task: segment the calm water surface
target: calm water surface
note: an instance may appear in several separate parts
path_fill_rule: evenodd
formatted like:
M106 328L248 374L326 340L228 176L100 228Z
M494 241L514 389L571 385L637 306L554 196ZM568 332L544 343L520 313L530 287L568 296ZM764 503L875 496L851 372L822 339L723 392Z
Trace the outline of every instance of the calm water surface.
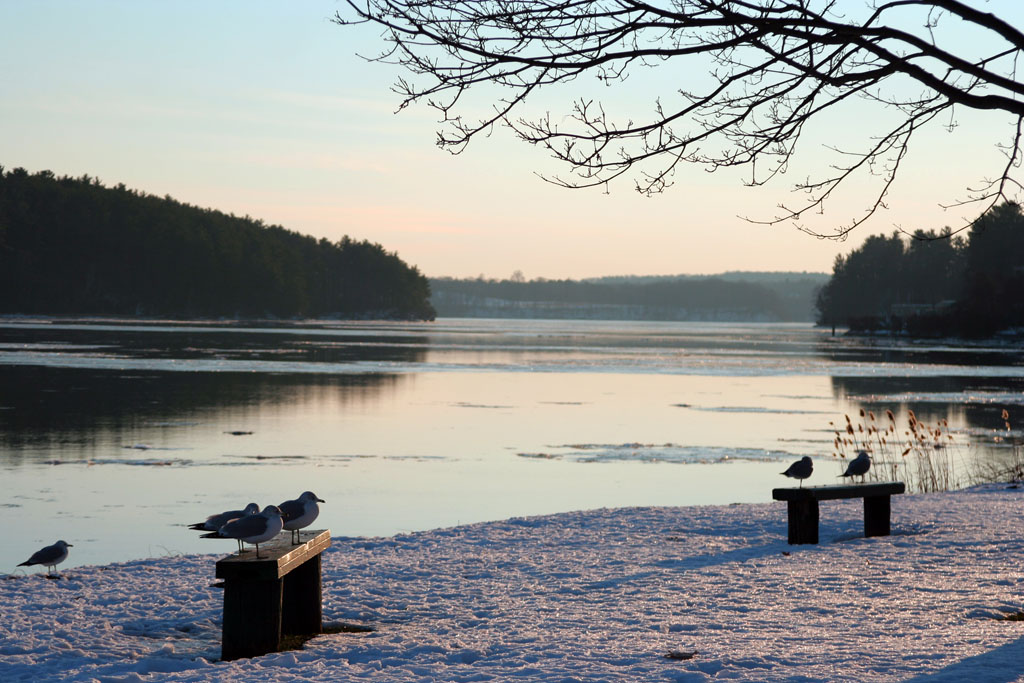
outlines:
M463 523L597 507L767 502L788 461L805 454L818 457L812 484L833 483L843 466L832 454L833 427L863 409L882 415L891 409L903 424L909 409L929 424L948 419L959 451L971 458L998 457L1007 436L1001 413L1009 409L1012 425L1024 424L1024 352L1018 348L837 338L806 325L662 323L443 319L434 323L320 323L257 327L106 321L10 320L0 323L0 461L6 529L0 551L0 568L9 571L39 547L62 538L75 545L67 566L194 552L230 552L232 542L200 539L184 525L248 502L277 503L310 488L327 501L316 525L341 536L386 535Z

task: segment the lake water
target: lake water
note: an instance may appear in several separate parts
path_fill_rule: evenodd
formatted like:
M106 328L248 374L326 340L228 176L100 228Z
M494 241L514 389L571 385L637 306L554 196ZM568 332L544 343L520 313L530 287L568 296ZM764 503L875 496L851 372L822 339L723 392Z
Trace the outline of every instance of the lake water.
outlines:
M310 488L327 501L316 524L338 536L386 535L479 521L602 507L770 502L772 487L793 483L778 473L805 453L817 457L811 484L834 483L844 464L833 456L834 427L865 410L882 420L887 409L904 425L910 409L926 424L947 420L958 452L974 459L998 458L1019 431L1006 432L1002 411L1009 410L1014 428L1024 421L1024 351L997 345L958 346L837 337L808 325L442 319L433 323L315 323L257 327L226 325L8 319L0 324L0 459L5 527L0 566L10 571L37 548L62 538L75 545L66 566L195 552L231 552L234 542L200 539L184 525L247 502L278 503Z

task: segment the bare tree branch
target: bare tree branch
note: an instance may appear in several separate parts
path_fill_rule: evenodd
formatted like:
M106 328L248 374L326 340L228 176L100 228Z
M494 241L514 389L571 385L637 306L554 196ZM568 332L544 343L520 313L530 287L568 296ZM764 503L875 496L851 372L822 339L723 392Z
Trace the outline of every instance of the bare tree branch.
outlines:
M1005 118L1009 143L1001 147L1008 162L952 206L979 205L981 211L1024 190L1019 177L1024 119L1024 83L1017 77L1016 64L1024 49L1024 33L1010 22L978 8L985 0L707 0L347 0L349 11L334 18L338 24L371 24L383 32L384 48L374 59L403 66L412 76L394 86L403 107L420 101L440 112L443 128L436 143L459 154L473 138L503 124L525 142L544 148L568 169L567 175L542 178L567 188L601 186L630 175L638 192L651 195L669 188L679 164L697 164L709 170L748 167L748 185L763 185L786 173L797 156L808 125L859 99L887 111L896 123L851 149L831 148L840 162L791 188L801 201L779 204L779 213L761 223L791 222L814 235L842 238L882 209L918 133L960 108L1001 113ZM618 85L642 71L662 68L692 85L661 93L643 118L616 120L593 97L580 97L564 116L523 116L527 100L541 92L566 87L584 75L606 85ZM824 235L799 225L803 215L824 210L826 201L856 177L872 178L877 185L863 212ZM970 43L979 53L968 57L952 36L965 27L985 37ZM463 118L471 91L490 101L489 113Z

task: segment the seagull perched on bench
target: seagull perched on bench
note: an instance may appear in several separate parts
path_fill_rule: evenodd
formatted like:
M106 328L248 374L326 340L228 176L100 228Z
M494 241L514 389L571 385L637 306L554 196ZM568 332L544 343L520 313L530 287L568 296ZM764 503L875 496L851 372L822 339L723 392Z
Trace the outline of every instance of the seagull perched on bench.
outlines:
M813 471L813 464L812 459L808 456L803 456L800 460L795 462L785 471L780 474L800 480L800 486L802 489L802 481L810 477Z
M863 483L864 476L870 468L871 464L871 459L869 455L866 451L860 451L856 457L848 465L846 471L840 477L847 477L860 476Z
M227 511L207 517L205 521L189 525L190 529L201 531L216 531L229 521L236 518L251 514L255 514L259 512L259 506L254 502L248 504L244 509Z
M203 522L188 525L190 529L200 531L217 531L228 522L234 519L248 515L259 513L259 506L254 502L247 505L243 510L231 510L210 516ZM243 552L242 541L238 540L239 552Z
M233 538L245 543L256 545L256 558L261 559L259 555L259 544L269 540L276 536L283 529L283 522L280 509L273 505L268 505L261 512L236 518L226 523L217 531L202 535L201 538Z
M299 530L308 526L318 517L319 511L318 503L326 502L311 491L306 491L296 499L283 502L279 506L282 512L282 516L284 521L283 528L292 532L291 540L293 545L299 544Z
M68 548L74 546L62 540L58 540L55 544L43 548L34 553L28 560L19 564L18 566L28 566L39 565L46 566L48 570L47 574L50 575L50 570L56 571L56 565L64 561L68 555Z

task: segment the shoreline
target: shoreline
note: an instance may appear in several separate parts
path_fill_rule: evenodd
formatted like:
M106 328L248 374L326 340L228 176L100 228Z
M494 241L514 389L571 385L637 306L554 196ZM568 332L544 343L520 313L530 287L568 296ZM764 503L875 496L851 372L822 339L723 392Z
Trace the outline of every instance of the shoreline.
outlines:
M290 328L312 330L329 329L333 326L352 324L382 324L442 325L454 321L482 321L486 319L515 322L532 321L547 323L662 323L678 325L771 325L802 326L827 333L829 326L809 321L786 322L768 321L704 321L700 319L677 321L658 319L599 318L482 316L478 315L454 316L438 315L431 319L422 318L390 317L374 314L356 317L335 317L331 316L286 318L276 317L177 317L161 315L78 314L0 313L0 325L108 325L150 327L197 327L215 329L272 329ZM1012 328L998 332L988 337L963 337L912 335L889 331L853 331L848 328L837 328L829 337L834 338L899 341L914 345L925 344L939 344L963 348L980 348L992 346L1003 348L1018 348L1024 344L1024 328Z
M393 323L422 324L434 323L437 319L414 319L397 317L391 318L373 315L362 317L279 318L271 317L183 317L179 318L168 316L125 316L110 314L0 314L0 324L45 324L84 325L97 324L102 325L151 326L193 326L215 328L246 328L250 327L265 328L290 327L316 329L332 325L350 323L375 323L389 324Z

